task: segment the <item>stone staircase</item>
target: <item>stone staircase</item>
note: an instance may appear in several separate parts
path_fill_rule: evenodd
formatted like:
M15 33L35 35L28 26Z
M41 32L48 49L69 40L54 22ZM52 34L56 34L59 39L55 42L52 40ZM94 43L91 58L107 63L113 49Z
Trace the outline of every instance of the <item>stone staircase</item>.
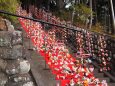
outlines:
M98 67L96 63L94 61L93 64L95 68L94 71L94 75L97 79L98 77L100 81L105 80L106 80L106 81L108 84L108 86L115 86L115 82L114 79L115 77L114 77L107 72L100 72Z

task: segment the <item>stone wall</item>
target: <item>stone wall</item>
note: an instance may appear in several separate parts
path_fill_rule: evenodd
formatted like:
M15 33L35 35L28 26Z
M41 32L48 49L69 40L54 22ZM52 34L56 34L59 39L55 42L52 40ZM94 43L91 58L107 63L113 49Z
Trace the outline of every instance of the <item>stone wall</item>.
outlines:
M0 15L0 31L8 30L7 29L6 22L4 20Z
M0 86L34 86L33 80L32 79L29 73L30 69L30 65L29 61L24 58L23 57L23 49L22 32L20 31L16 31L13 26L12 24L11 26L11 22L5 19L1 19L4 20L1 22L6 22L4 23L8 26L2 26L2 30L0 32ZM8 29L5 28L7 27Z

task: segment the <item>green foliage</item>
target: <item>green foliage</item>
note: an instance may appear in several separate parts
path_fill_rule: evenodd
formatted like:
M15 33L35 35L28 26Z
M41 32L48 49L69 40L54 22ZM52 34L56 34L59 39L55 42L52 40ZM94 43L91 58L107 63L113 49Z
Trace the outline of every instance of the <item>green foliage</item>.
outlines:
M70 16L68 15L70 15L69 11L64 9L65 10L58 11L53 14L56 15L58 18L59 16L61 20L66 20L66 21L70 20Z
M0 10L2 10L12 13L14 13L15 15L17 7L19 3L19 0L0 0ZM15 20L16 22L16 17L11 16L4 14L0 14L1 16L9 19L14 22Z
M105 33L105 31L103 25L101 23L97 22L93 27L92 25L92 29L89 30L100 34L104 34L109 36L113 38L115 38L115 34L111 35L112 34Z
M85 19L89 19L88 18L91 14L92 13L91 8L84 4L80 4L73 6L75 7L75 11L77 14L77 20L82 21L80 22L85 22L87 20Z
M96 23L95 26L93 26L91 30L97 32L101 32L99 33L104 32L103 28L104 28L102 24L100 23Z
M68 8L70 12L71 10L71 13L74 9L74 5L73 5Z

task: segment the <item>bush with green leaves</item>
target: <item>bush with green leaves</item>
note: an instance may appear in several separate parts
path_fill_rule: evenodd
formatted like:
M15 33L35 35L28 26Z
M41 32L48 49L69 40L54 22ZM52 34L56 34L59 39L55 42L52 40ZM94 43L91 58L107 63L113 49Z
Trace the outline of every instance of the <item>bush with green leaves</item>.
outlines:
M79 5L75 5L75 11L77 14L77 19L82 22L84 23L86 20L87 18L88 20L88 18L91 14L92 13L91 8L84 4L77 4Z
M19 4L19 0L0 0L0 10L7 11L7 12L14 13L15 15L16 11L16 10ZM1 16L10 20L14 22L15 20L16 22L16 17L4 14L0 14L0 16Z

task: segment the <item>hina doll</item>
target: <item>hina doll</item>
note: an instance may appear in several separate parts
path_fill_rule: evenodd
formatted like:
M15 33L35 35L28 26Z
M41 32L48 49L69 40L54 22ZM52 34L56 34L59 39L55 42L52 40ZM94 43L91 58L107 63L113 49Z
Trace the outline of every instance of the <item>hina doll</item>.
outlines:
M89 81L85 80L83 82L84 85L82 86L88 86L88 82Z
M100 86L108 86L106 80L103 80L101 83L103 84Z
M75 83L73 79L71 79L70 84L70 86L75 86Z

